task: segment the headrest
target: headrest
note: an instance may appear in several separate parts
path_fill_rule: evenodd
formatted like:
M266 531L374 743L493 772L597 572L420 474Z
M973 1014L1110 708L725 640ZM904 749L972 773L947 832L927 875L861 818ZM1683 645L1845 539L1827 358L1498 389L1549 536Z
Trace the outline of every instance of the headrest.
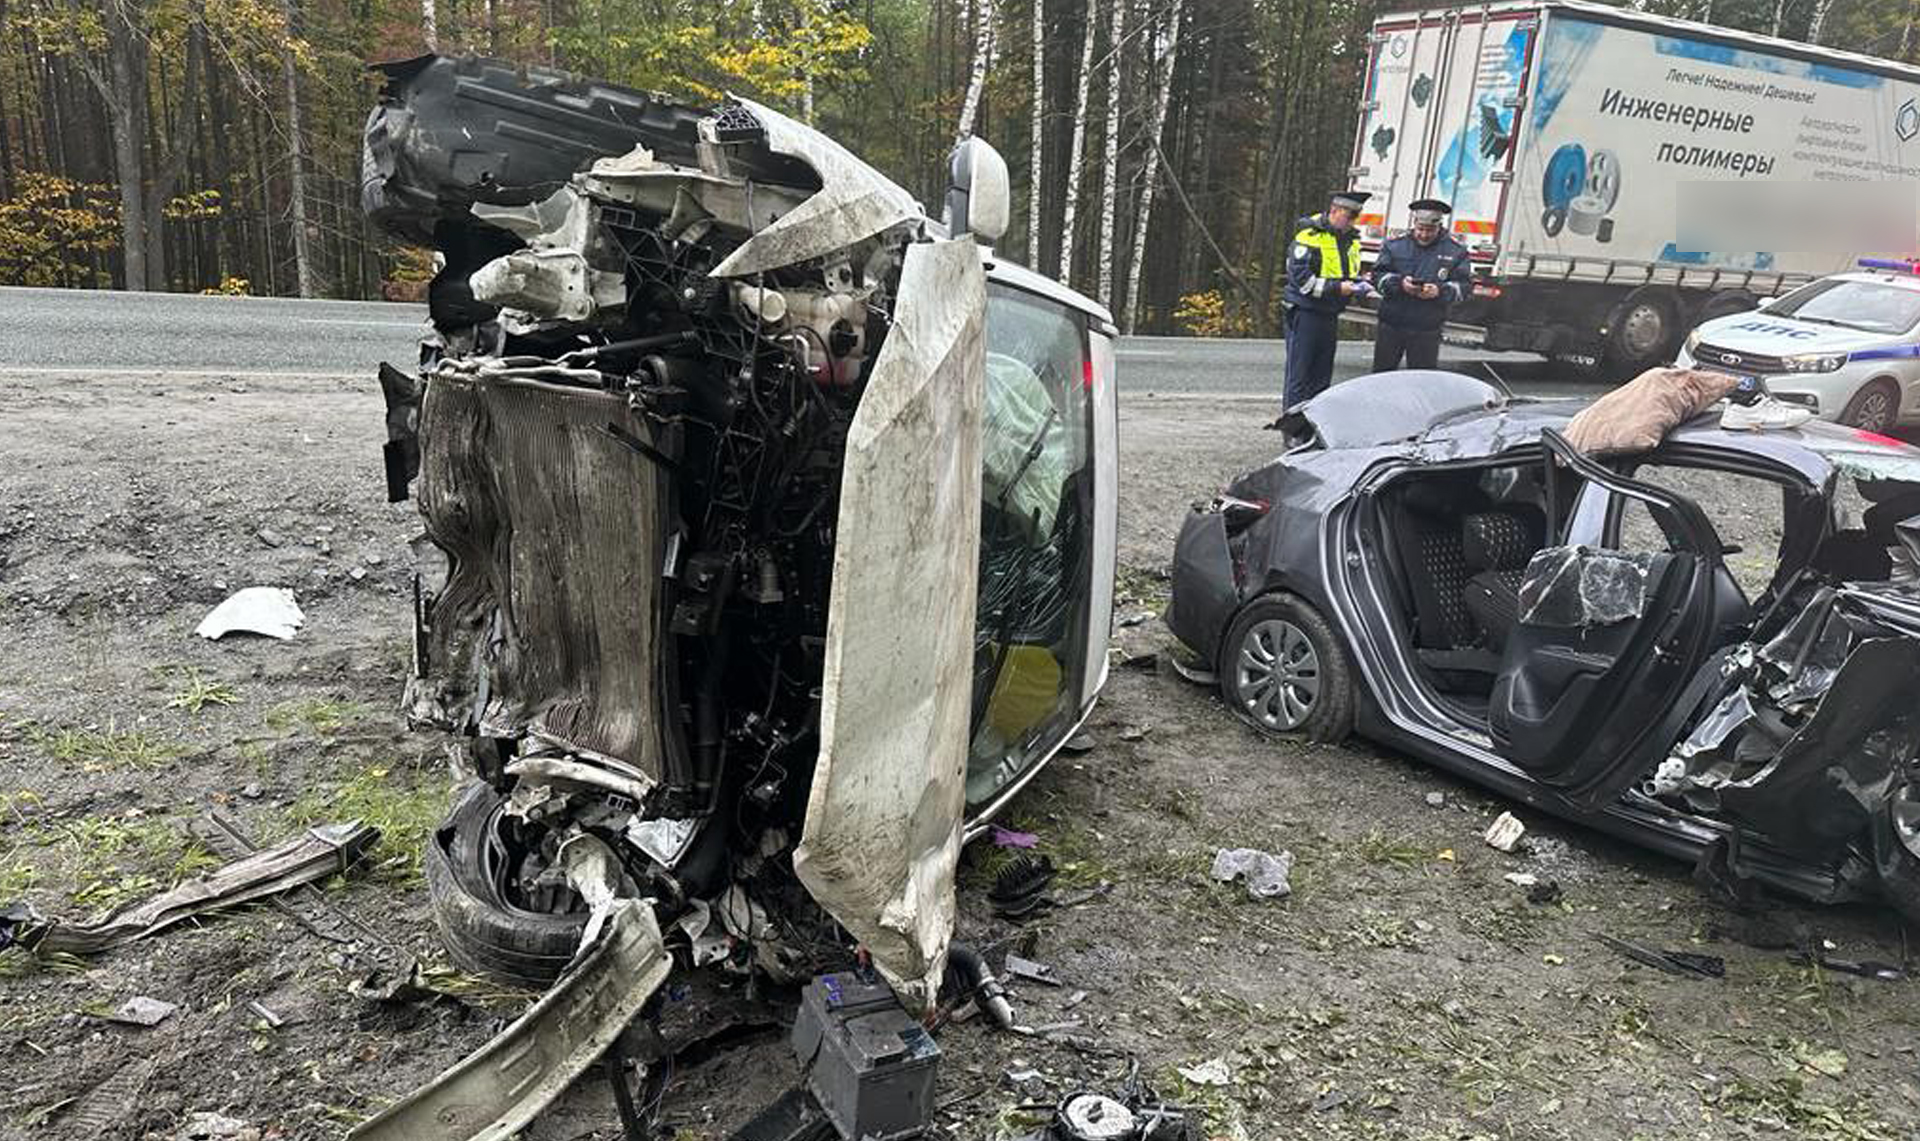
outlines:
M1525 505L1508 505L1497 510L1465 516L1462 522L1463 555L1468 565L1476 571L1510 571L1524 569L1532 555L1544 545L1545 523L1543 515L1535 508Z

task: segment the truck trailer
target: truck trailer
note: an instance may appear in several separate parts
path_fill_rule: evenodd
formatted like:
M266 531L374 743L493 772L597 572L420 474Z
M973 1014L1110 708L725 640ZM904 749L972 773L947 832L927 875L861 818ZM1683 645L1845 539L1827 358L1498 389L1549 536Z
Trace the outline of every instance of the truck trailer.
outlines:
M1475 288L1451 313L1450 339L1630 371L1671 360L1685 331L1702 320L1744 310L1818 277L1849 268L1862 253L1910 254L1911 249L1848 247L1821 213L1800 214L1803 225L1783 225L1780 203L1840 204L1835 216L1904 192L1904 208L1883 213L1877 233L1895 245L1914 229L1920 149L1920 69L1867 56L1575 0L1519 1L1388 14L1374 23L1349 181L1371 195L1359 220L1367 257L1406 223L1406 206L1428 196L1451 202L1453 230L1474 259Z

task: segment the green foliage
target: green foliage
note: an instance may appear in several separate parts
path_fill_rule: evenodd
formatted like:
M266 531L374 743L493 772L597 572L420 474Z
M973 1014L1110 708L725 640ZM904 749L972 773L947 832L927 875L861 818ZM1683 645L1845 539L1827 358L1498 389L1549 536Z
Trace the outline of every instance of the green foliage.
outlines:
M381 878L407 886L423 882L421 855L428 836L443 818L447 804L445 779L409 770L369 764L344 780L306 791L288 812L291 822L302 827L358 819L378 829L381 835L371 855Z
M110 186L85 183L42 172L27 172L17 177L13 196L0 202L0 284L19 286L104 286L110 283L101 257L118 242L119 208Z
M111 721L106 727L65 728L50 730L35 726L28 730L29 741L57 761L81 765L83 770L149 768L157 767L176 755L178 750L141 731L119 731Z

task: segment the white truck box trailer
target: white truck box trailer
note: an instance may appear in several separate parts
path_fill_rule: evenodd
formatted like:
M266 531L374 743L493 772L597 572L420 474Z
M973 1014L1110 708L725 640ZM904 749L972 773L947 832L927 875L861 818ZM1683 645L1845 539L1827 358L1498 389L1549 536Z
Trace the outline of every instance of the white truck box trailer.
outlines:
M1912 249L1845 248L1806 237L1818 227L1780 225L1779 213L1740 205L1779 191L1791 201L1858 203L1860 194L1907 187L1906 209L1892 231L1911 235L1920 206L1920 67L1574 0L1523 0L1385 15L1375 22L1350 176L1353 187L1372 194L1360 219L1367 251L1406 226L1406 205L1426 196L1450 201L1454 231L1473 255L1477 287L1451 314L1454 334L1499 350L1523 350L1630 370L1670 360L1684 331L1703 319L1745 309L1818 276L1850 268L1861 253L1912 254ZM1718 204L1737 222L1718 217L1716 248L1696 250L1680 237L1688 202Z

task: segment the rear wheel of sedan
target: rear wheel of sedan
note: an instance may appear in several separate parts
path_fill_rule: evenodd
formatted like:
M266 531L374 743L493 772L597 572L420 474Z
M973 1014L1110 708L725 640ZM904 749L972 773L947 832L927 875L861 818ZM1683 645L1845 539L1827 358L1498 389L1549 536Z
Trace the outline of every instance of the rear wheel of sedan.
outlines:
M1316 742L1338 742L1346 737L1352 729L1354 700L1351 666L1345 650L1325 619L1308 603L1292 594L1278 593L1258 597L1239 612L1221 645L1218 678L1224 700L1237 716L1257 729L1270 734L1299 733Z
M1841 423L1872 432L1883 433L1894 427L1898 416L1900 397L1898 388L1890 379L1878 378L1863 386L1851 399L1840 416Z

